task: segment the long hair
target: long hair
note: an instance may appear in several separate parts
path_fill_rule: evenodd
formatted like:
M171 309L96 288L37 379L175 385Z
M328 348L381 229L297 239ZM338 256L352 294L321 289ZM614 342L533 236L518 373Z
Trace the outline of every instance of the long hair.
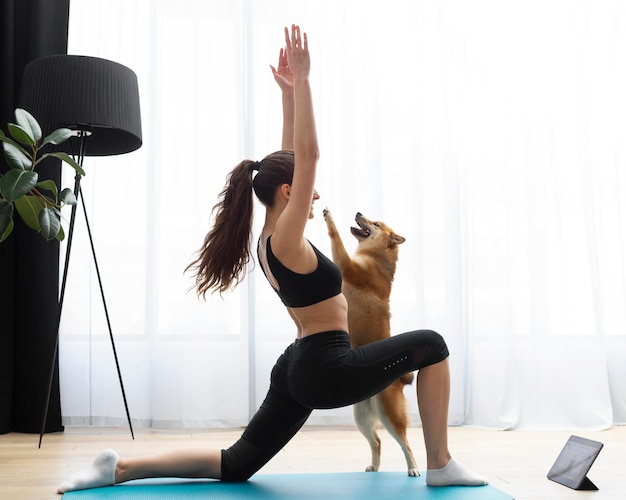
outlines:
M293 178L294 156L292 151L282 150L269 155L259 162L244 160L228 174L226 184L219 196L218 201L211 213L215 215L215 223L207 234L195 260L186 267L185 271L192 270L195 277L196 294L205 298L207 291L217 291L221 294L236 287L243 279L246 266L252 257L250 247L253 210L252 191L265 207L273 207L277 189L283 184L291 184ZM259 171L254 175L255 170Z

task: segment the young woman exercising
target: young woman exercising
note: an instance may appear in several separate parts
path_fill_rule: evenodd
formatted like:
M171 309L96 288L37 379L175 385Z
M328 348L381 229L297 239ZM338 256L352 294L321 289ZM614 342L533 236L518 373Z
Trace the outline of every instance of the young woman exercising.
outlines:
M197 259L189 266L195 273L197 294L203 296L210 291L225 292L240 283L251 254L250 243L254 192L265 208L265 221L256 250L261 267L270 284L286 307L296 326L296 339L278 359L272 371L268 395L238 441L226 450L178 450L155 455L132 458L120 457L112 450L104 450L91 465L60 486L59 492L104 486L141 478L165 477L210 478L226 481L245 481L267 463L300 429L314 409L342 407L369 398L406 373L419 370L417 379L418 399L427 456L426 483L431 486L487 484L484 479L453 460L448 448L447 425L450 380L447 347L443 338L433 331L423 330L401 334L355 349L350 348L347 317L347 302L341 291L342 277L336 265L316 249L303 235L307 221L313 217L313 204L319 197L314 187L319 153L309 79L310 62L307 37L297 25L285 29L286 49L281 49L278 68L271 67L274 77L283 92L283 149L257 161L245 160L233 169L215 207L215 224L206 237Z

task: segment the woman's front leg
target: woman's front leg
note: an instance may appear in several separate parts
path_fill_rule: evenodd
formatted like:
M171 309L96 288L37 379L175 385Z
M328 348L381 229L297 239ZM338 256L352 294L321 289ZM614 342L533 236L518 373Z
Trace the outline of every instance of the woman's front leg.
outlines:
M448 414L450 391L450 381L449 362L447 358L442 361L423 368L419 370L417 387L419 408L421 417L427 456L427 464L426 483L430 486L448 486L455 485L478 486L488 484L484 478L452 459L448 446Z
M443 467L448 463L451 457L448 447L448 415L450 391L450 381L449 362L447 358L440 362L423 368L419 370L417 380L418 405L421 418L427 457L427 469L437 469Z

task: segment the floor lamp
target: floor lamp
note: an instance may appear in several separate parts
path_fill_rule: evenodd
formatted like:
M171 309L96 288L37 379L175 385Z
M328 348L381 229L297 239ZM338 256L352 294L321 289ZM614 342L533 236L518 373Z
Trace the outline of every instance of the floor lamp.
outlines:
M107 60L93 57L70 55L55 55L34 60L25 67L20 94L19 106L32 114L44 130L49 132L65 126L75 132L72 138L55 149L70 154L82 168L84 156L107 156L127 153L138 149L142 144L142 135L138 86L136 74L126 66ZM40 448L45 428L55 366L57 361L60 323L71 251L77 204L72 206L63 273L59 296L56 338L39 440ZM94 246L83 195L80 186L81 176L77 174L75 178L74 193L82 206L90 243L119 380L130 431L134 440L134 435L119 363Z

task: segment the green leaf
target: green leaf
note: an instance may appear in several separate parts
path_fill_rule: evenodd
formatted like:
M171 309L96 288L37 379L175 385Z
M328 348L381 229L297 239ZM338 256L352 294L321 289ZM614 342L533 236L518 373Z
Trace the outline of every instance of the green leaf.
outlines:
M13 214L13 206L11 202L2 199L1 201L0 199L0 220L1 222L4 218L8 218L8 219L12 218Z
M81 166L76 163L67 153L59 152L57 153L49 153L42 155L36 163L37 164L43 160L48 157L54 157L63 161L71 166L78 173L82 176L85 176L85 173Z
M7 239L8 237L12 232L14 227L14 223L13 219L11 219L9 225L2 235L0 237L0 243Z
M46 137L43 142L41 146L42 147L47 144L52 144L57 145L62 143L69 139L73 134L72 130L65 128L61 128L56 130Z
M29 196L25 196L19 199L14 202L17 211L25 223L32 229L37 231L41 231L41 228L39 220L39 213L45 208L45 204L39 197L30 195Z
M7 162L12 169L26 170L30 169L32 163L31 159L27 156L14 145L7 142L3 142L3 148L5 153L5 157Z
M53 210L49 208L43 208L39 214L39 223L41 228L41 232L45 239L49 241L56 238L59 232L61 225L60 218L58 214Z
M30 192L37 182L38 176L37 172L14 169L10 169L0 181L0 192L7 201L15 201Z
M5 144L10 144L16 148L26 156L27 158L32 159L32 156L18 143L12 139L8 137L0 130L0 142L7 143Z
M66 188L61 191L60 198L59 196L60 201L68 205L74 205L78 202L77 201L76 197L73 191L69 188Z
M63 241L65 237L65 234L62 226L60 226L59 231L56 237L57 240L59 241Z
M58 194L58 189L55 182L52 180L45 180L37 183L37 187L41 188L42 189L52 191L55 197L56 198Z
M15 111L15 117L18 125L23 129L28 132L29 136L35 141L39 141L42 136L42 131L40 126L36 119L28 112L25 110L18 107Z
M25 145L31 146L35 144L35 140L30 136L28 131L17 125L10 123L8 125L8 130L11 136L18 142Z
M13 204L5 200L0 200L0 242L5 240L9 235L13 228Z

